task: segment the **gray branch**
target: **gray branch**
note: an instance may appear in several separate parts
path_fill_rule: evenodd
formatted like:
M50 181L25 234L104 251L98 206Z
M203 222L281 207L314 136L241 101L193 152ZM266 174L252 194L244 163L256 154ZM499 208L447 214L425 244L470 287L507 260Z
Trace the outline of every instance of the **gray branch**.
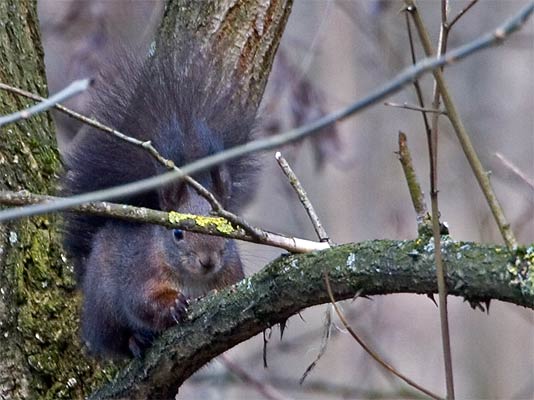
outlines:
M29 108L4 116L0 116L0 126L15 122L22 119L26 119L34 115L48 110L55 107L59 103L68 99L84 91L89 87L91 82L90 79L81 79L73 82L68 86L54 95Z
M521 28L534 10L534 3L530 3L516 15L493 31L482 36L439 57L433 57L427 58L404 70L391 80L364 98L343 109L323 117L309 124L287 132L247 143L195 161L182 167L180 171L173 171L150 178L116 187L70 197L59 201L13 209L0 211L0 221L59 211L74 206L93 201L108 200L147 191L195 173L252 153L273 149L318 133L324 128L368 108L400 90L405 86L424 74L463 59L479 51L502 42L511 34Z
M166 332L156 343L144 359L132 361L114 381L92 395L91 400L138 398L173 398L181 384L198 369L216 356L306 308L329 301L323 277L327 272L335 298L339 300L351 298L357 293L370 296L396 293L437 294L432 238L410 241L395 241L383 240L344 245L320 252L296 256L284 256L274 261L258 273L225 290L211 294L192 304L187 320ZM490 300L499 300L534 309L534 286L527 283L534 273L534 245L519 256L503 247L479 245L475 243L456 242L445 236L442 242L443 257L448 269L447 284L451 295L461 296L474 307L485 303L487 308Z

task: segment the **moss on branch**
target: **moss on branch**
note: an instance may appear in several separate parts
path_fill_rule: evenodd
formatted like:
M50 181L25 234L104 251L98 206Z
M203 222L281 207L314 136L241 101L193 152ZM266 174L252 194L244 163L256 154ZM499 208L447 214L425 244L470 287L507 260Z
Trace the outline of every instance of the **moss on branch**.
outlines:
M308 307L328 302L323 276L327 271L336 300L351 298L357 293L368 295L380 295L396 293L410 293L425 294L437 292L433 252L433 238L401 241L380 240L344 245L325 251L302 255L282 256L254 275L221 292L211 294L191 306L189 316L183 323L164 334L144 359L133 361L114 382L93 395L91 399L143 398L149 395L159 398L173 398L178 387L195 371L217 355ZM508 302L534 309L534 292L520 284L534 275L534 268L525 255L533 253L532 247L513 253L502 247L455 241L444 235L442 243L442 252L448 271L447 282L450 294L463 297L473 305L494 299ZM518 258L521 268L515 268Z

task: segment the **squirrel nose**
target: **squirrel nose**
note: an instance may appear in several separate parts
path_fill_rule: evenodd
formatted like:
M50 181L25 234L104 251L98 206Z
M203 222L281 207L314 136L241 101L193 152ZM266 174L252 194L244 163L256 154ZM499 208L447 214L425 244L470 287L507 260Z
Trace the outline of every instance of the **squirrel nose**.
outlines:
M206 274L212 272L216 271L220 262L218 255L210 252L211 253L202 253L198 254L198 260L200 267L201 272Z

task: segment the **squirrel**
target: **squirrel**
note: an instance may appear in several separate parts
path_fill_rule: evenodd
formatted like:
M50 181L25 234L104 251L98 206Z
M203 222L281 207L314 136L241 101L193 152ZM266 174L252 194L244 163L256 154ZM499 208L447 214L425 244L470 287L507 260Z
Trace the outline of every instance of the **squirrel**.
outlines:
M82 290L81 335L91 354L106 358L140 357L159 333L177 323L185 315L189 299L205 295L208 291L233 284L245 277L235 241L148 224L127 222L116 219L70 213L65 216L64 247L73 261L78 285ZM99 121L139 140L150 141L163 157L181 165L249 141L253 138L256 115L255 107L244 105L240 100L237 80L225 75L222 68L201 51L193 49L171 49L164 46L156 55L139 60L123 51L103 74L93 93L91 112ZM79 133L64 160L66 170L62 182L63 195L72 195L134 182L166 171L146 150L91 128ZM192 176L211 192L228 211L236 212L251 199L258 164L252 156L246 156ZM175 211L206 215L211 211L209 202L183 181L144 193L115 200L121 203L167 211Z

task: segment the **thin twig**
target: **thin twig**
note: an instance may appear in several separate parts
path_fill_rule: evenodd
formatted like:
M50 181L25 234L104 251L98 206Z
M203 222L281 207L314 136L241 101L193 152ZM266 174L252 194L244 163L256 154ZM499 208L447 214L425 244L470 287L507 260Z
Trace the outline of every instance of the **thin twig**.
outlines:
M469 4L456 15L451 21L446 24L446 28L447 30L451 30L451 29L456 22L472 7L479 1L477 0L472 0Z
M59 100L54 103L51 106L71 117L133 145L143 148L156 160L166 168L179 172L180 170L173 161L165 158L157 151L150 141L142 141L127 135L100 122L69 109L57 103ZM197 193L205 198L210 204L215 213L231 222L236 226L240 226L248 233L259 238L261 235L261 231L252 226L242 218L224 209L220 203L210 191L192 177L185 175L184 179ZM48 100L32 93L4 84L0 83L0 89L2 89L35 100L44 102Z
M438 85L443 102L448 113L449 118L471 167L487 201L501 233L507 246L512 249L517 247L517 241L513 233L492 187L488 175L480 161L451 97L440 68L435 68L433 73ZM500 43L521 26L531 14L534 10L534 3L531 2L521 10L519 14L500 27L490 34L494 43ZM426 28L421 16L418 12L413 0L405 0L408 10L412 15L427 57L430 57L435 54ZM443 58L450 59L451 52L437 59ZM510 24L513 20L515 23Z
M80 213L121 219L135 222L155 224L171 228L176 228L194 232L213 235L263 244L284 249L290 252L299 253L324 250L330 247L328 243L316 242L304 239L283 236L256 228L262 234L259 238L251 235L242 228L236 227L222 217L215 217L199 216L174 212L167 212L145 208L107 202L91 202L70 207L69 210ZM0 204L16 206L58 201L62 198L50 196L35 195L26 191L14 192L0 190Z
M0 212L0 221L2 221L57 211L70 207L88 202L115 198L147 191L192 174L251 153L273 149L317 133L322 129L338 121L342 120L383 100L390 95L397 92L405 85L412 82L423 74L445 65L458 61L476 52L501 42L522 26L534 10L534 4L530 4L495 30L449 52L442 57L430 57L421 61L414 66L407 68L383 86L364 98L339 111L327 115L311 123L301 127L284 133L253 141L198 160L182 167L180 172L174 171L132 183L94 192L77 195L47 204L30 206L18 209L5 210Z
M319 351L316 357L308 366L299 380L299 384L302 385L306 379L319 362L326 352L328 344L330 343L330 339L332 330L332 316L331 307L327 307L325 314L325 320L323 326L323 333L320 346Z
M276 375L271 372L267 378L270 385L290 391L295 391L302 396L303 392L309 393L315 397L321 394L322 398L346 399L359 398L359 399L390 400L396 399L423 400L428 398L417 391L405 386L397 390L393 390L389 392L379 390L365 389L359 388L350 384L346 385L336 383L327 379L315 379L306 381L306 385L298 386L293 378L283 375ZM187 379L189 383L198 384L217 384L219 387L233 385L237 383L229 378L229 371L213 372L205 372L196 374ZM525 396L516 399L521 399Z
M440 318L447 392L447 398L451 400L455 398L452 360L448 316L447 293L447 288L445 280L446 268L442 260L438 197L438 173L437 169L438 159L438 124L439 114L435 113L432 117L429 146L430 164L430 184L431 188L430 192L432 213L432 229L434 241L434 253L436 265L436 271L438 286ZM437 55L441 56L446 53L448 38L451 27L466 12L469 7L455 19L453 24L448 24L448 20L449 4L448 0L441 0L441 23L438 42L438 48ZM435 78L433 93L433 99L432 108L437 110L440 109L440 90L438 79ZM409 7L414 5L409 2L406 2ZM417 10L409 10L413 14ZM427 129L429 125L424 125Z
M432 166L432 162L434 151L432 144L432 133L430 123L429 123L427 114L425 112L421 112L423 120L427 141L427 147L429 156L430 164L430 182L433 182L434 176L434 170ZM412 63L414 66L417 62L417 58L416 58L414 42L411 27L410 18L407 12L405 12L405 19L409 42L410 51ZM422 109L424 109L425 105L423 93L418 80L415 80L413 83L419 104ZM419 234L423 233L421 229L417 229ZM424 227L424 225L419 225L420 228ZM404 10L408 12L408 9Z
M530 178L520 169L500 153L496 152L495 154L503 164L506 167L523 181L532 189L534 189L534 179Z
M26 109L4 116L0 116L0 127L7 124L15 122L22 119L26 119L38 113L43 112L52 108L58 103L66 100L84 91L91 85L91 79L81 79L73 82L65 88L47 99L41 98L40 103Z
M331 247L332 243L317 214L313 206L299 180L287 161L281 154L280 152L275 152L275 158L297 194L306 211L321 242L326 243ZM310 363L298 382L302 385L308 376L315 367L326 352L330 339L332 324L332 306L326 306L323 328L323 334L319 351L315 359Z
M306 192L300 183L298 178L290 166L286 159L282 156L280 152L275 152L275 158L284 173L288 179L291 185L297 194L310 219L318 237L321 242L326 242L331 245L332 244L327 233L322 224Z
M446 111L442 110L429 108L425 108L421 106L412 105L405 102L403 103L385 102L384 105L396 108L400 108L409 110L418 111L424 113L436 113L444 115L446 115Z
M339 308L334 297L327 272L325 270L324 279L328 295L336 313L341 321L345 328L360 346L376 361L383 367L412 387L424 393L433 399L442 399L441 397L424 388L405 376L392 366L385 361L372 349L360 338L352 328Z
M399 131L399 159L403 168L409 191L416 214L419 234L421 234L423 229L429 225L429 221L427 221L428 210L421 187L414 168L405 133Z
M271 400L288 400L289 398L285 397L277 390L271 385L263 381L258 380L224 354L221 354L218 358L226 368L239 378L245 383L252 386L257 392L265 398Z
M438 193L438 158L439 114L433 114L431 121L431 141L430 145L432 149L430 161L430 174L431 178L430 185L431 211L432 231L434 243L434 255L436 266L436 272L438 287L438 296L442 344L446 387L448 400L454 400L455 396L454 389L454 378L452 360L452 351L450 341L450 333L448 315L447 288L445 277L447 273L447 268L443 261L441 250L441 243L440 220ZM446 29L448 16L449 5L448 0L441 0L441 22L439 34L437 55L442 56L446 52L449 30ZM435 78L433 89L433 98L432 107L436 109L440 109L440 91Z

